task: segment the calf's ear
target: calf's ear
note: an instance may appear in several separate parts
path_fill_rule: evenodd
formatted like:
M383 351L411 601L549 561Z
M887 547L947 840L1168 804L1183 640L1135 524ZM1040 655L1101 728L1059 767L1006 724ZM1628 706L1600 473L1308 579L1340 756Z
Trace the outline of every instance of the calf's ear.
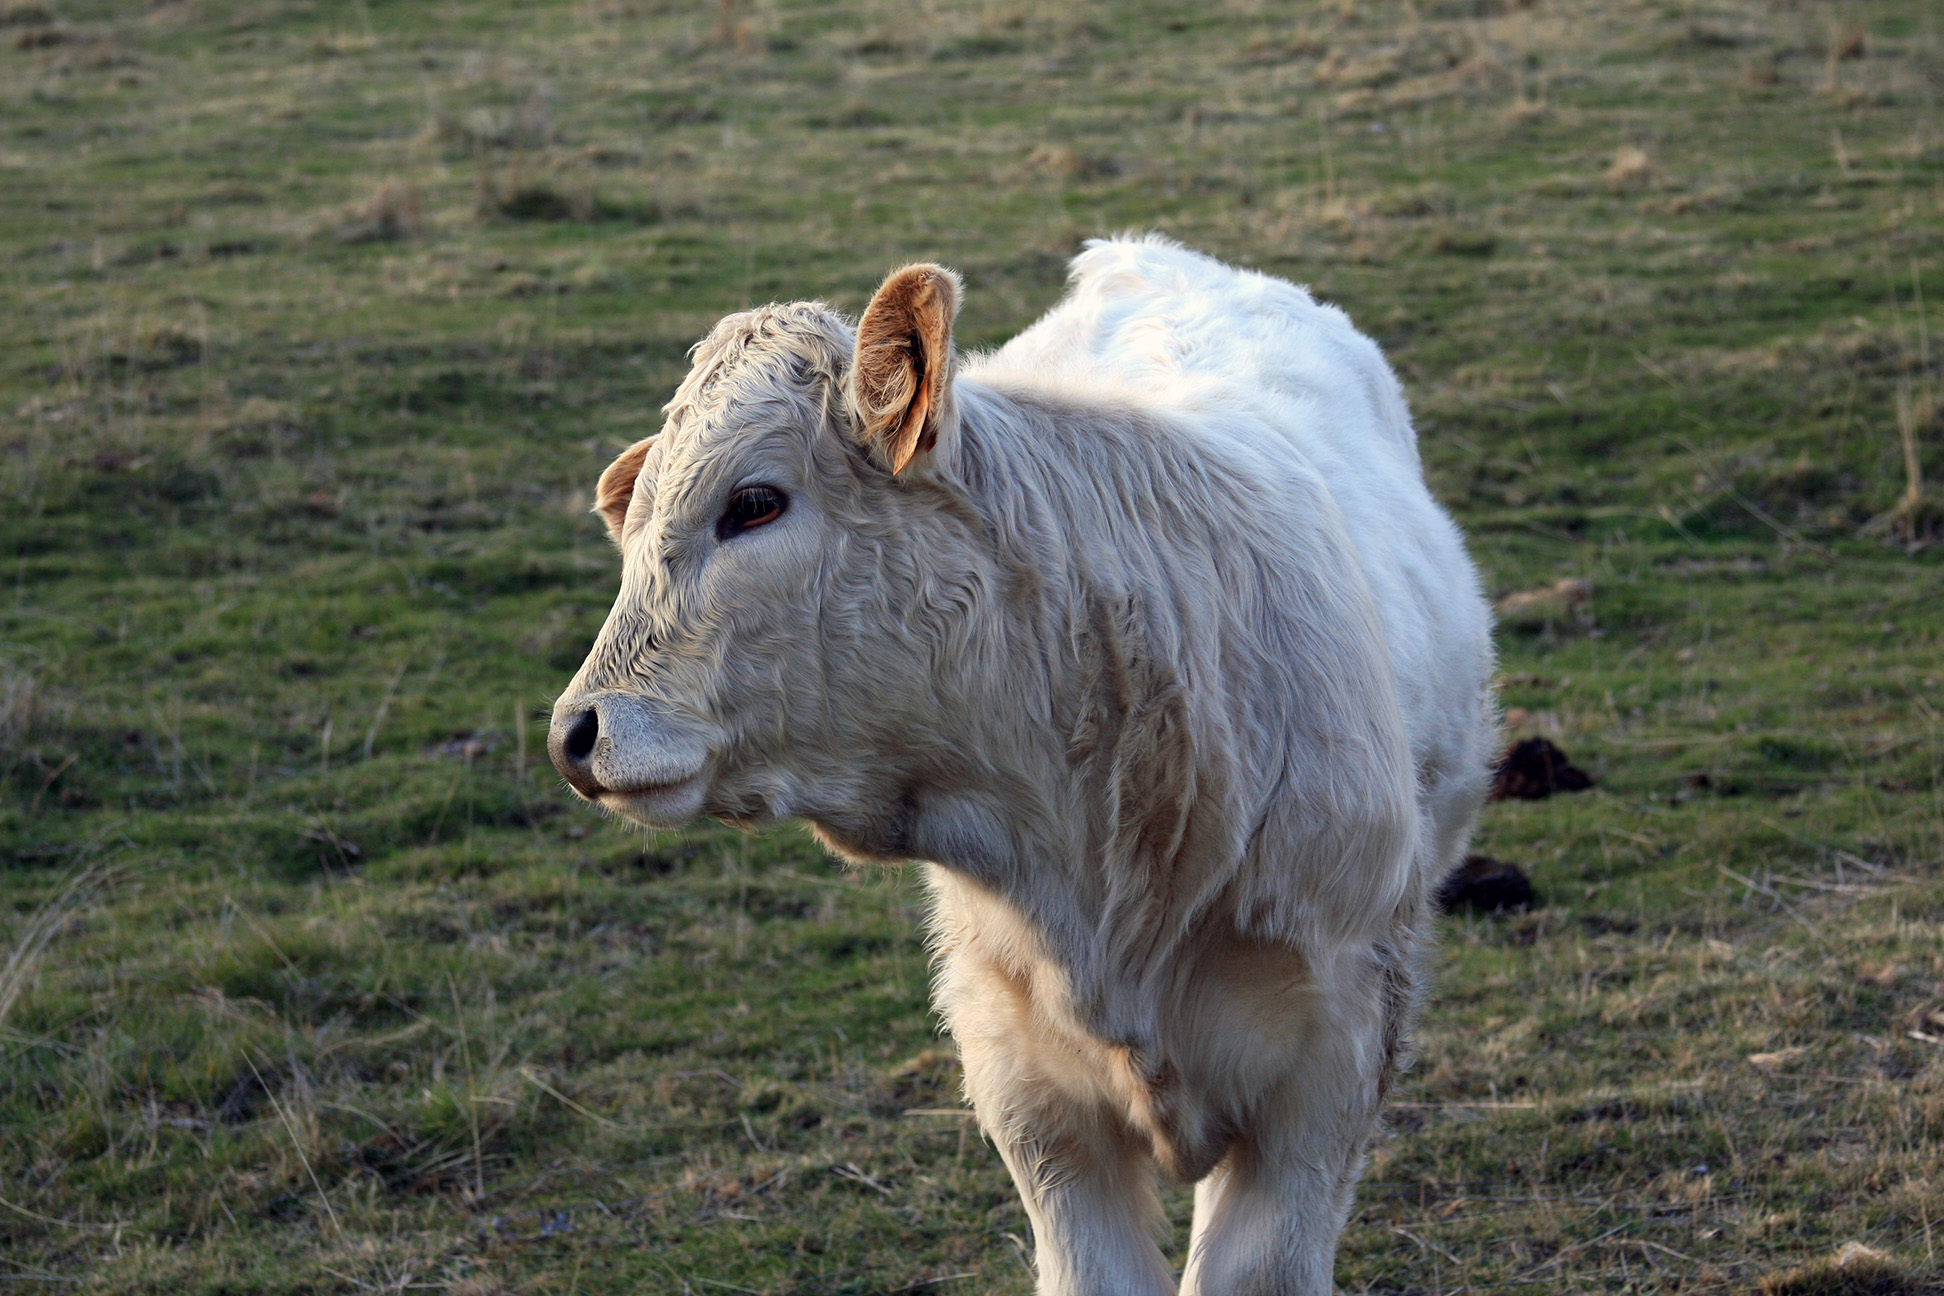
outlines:
M630 446L605 469L598 480L593 511L603 518L615 543L619 544L625 519L643 463L654 439L650 436Z
M954 272L933 264L916 264L894 272L879 287L859 322L849 388L862 445L885 469L901 474L919 453L932 449L942 425L953 363L952 330L961 297L961 282Z

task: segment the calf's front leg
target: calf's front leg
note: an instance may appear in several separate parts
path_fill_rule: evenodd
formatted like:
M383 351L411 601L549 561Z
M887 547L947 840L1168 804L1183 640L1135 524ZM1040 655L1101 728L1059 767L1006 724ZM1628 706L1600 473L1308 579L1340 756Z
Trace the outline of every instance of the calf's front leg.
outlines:
M1032 1225L1039 1296L1173 1296L1172 1273L1153 1237L1163 1217L1156 1190L1156 1168L1146 1143L1090 1087L1085 1067L1065 1046L1037 1034L1031 1009L996 970L978 992L955 994L946 1011L964 1063L967 1095L1010 1172ZM952 977L964 991L968 980L984 980L979 971L960 965Z
M1351 985L1320 985L1287 1070L1256 1106L1246 1127L1213 1172L1197 1184L1189 1259L1180 1296L1332 1296L1335 1251L1391 1067L1403 1001L1384 992L1382 972L1354 978Z
M1086 1132L1041 1130L1027 1137L993 1135L1031 1220L1039 1296L1172 1296L1175 1288L1170 1269L1151 1235L1158 1210L1153 1182L1154 1169L1145 1150L1099 1126Z

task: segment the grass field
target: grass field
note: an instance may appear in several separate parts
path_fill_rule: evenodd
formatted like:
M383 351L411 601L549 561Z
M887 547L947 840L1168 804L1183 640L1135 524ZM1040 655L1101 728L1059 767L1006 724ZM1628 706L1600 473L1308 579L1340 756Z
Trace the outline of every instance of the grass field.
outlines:
M599 468L656 424L692 341L727 309L816 295L855 311L888 267L926 256L966 273L965 341L998 343L1057 297L1064 261L1089 234L1147 227L1315 287L1387 347L1413 399L1434 487L1466 526L1495 596L1581 578L1592 603L1506 618L1503 691L1514 733L1549 735L1597 777L1589 793L1488 807L1477 849L1528 867L1542 895L1530 914L1449 921L1415 1070L1377 1147L1338 1265L1345 1292L1944 1292L1944 325L1944 16L1923 0L1350 0L1337 3L550 2L0 0L0 1290L183 1293L1027 1292L1027 1228L996 1156L956 1111L955 1064L930 1015L912 880L842 872L797 831L754 840L718 828L645 839L572 804L543 758L544 714L606 614L618 566L587 504Z

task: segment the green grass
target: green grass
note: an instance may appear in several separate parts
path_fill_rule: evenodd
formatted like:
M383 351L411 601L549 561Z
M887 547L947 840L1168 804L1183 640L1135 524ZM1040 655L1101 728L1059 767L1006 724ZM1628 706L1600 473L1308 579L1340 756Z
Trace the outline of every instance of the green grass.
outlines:
M855 311L887 268L923 256L966 272L965 340L996 344L1053 301L1080 238L1144 227L1314 286L1383 343L1408 385L1435 488L1464 523L1495 595L1578 576L1594 590L1590 615L1506 624L1504 702L1596 774L1591 793L1487 808L1477 849L1528 866L1543 896L1532 914L1450 921L1414 1072L1376 1152L1338 1266L1346 1292L1937 1292L1944 1135L1944 400L1944 44L1932 6L1729 0L1156 4L458 3L7 3L0 29L0 948L0 1287L111 1292L1026 1292L1025 1223L995 1154L953 1114L956 1078L927 1006L916 888L902 875L846 875L800 834L636 836L573 805L544 766L542 716L601 623L618 573L588 500L607 458L654 427L692 341L727 309L816 295ZM1837 1268L1849 1241L1882 1255Z

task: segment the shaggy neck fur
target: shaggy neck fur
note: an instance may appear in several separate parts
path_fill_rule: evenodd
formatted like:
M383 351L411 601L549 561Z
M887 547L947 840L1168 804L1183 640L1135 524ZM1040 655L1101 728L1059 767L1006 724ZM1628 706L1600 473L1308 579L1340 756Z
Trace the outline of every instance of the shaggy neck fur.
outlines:
M903 568L908 606L929 609L941 689L958 694L943 712L965 727L916 745L943 758L898 799L893 840L863 841L828 823L825 835L848 854L927 858L1026 909L1025 916L1069 975L1075 1006L1105 1037L1145 1041L1172 952L1211 908L1256 938L1310 949L1389 927L1407 892L1409 836L1384 827L1412 821L1410 768L1368 595L1359 582L1305 580L1271 555L1295 542L1324 555L1326 571L1354 570L1333 505L1312 478L1274 471L1185 427L1112 405L1061 401L961 380L956 386L956 425L914 495L948 494L960 508L924 508L916 540L970 550L965 566ZM1280 681L1282 729L1271 731L1241 703Z

